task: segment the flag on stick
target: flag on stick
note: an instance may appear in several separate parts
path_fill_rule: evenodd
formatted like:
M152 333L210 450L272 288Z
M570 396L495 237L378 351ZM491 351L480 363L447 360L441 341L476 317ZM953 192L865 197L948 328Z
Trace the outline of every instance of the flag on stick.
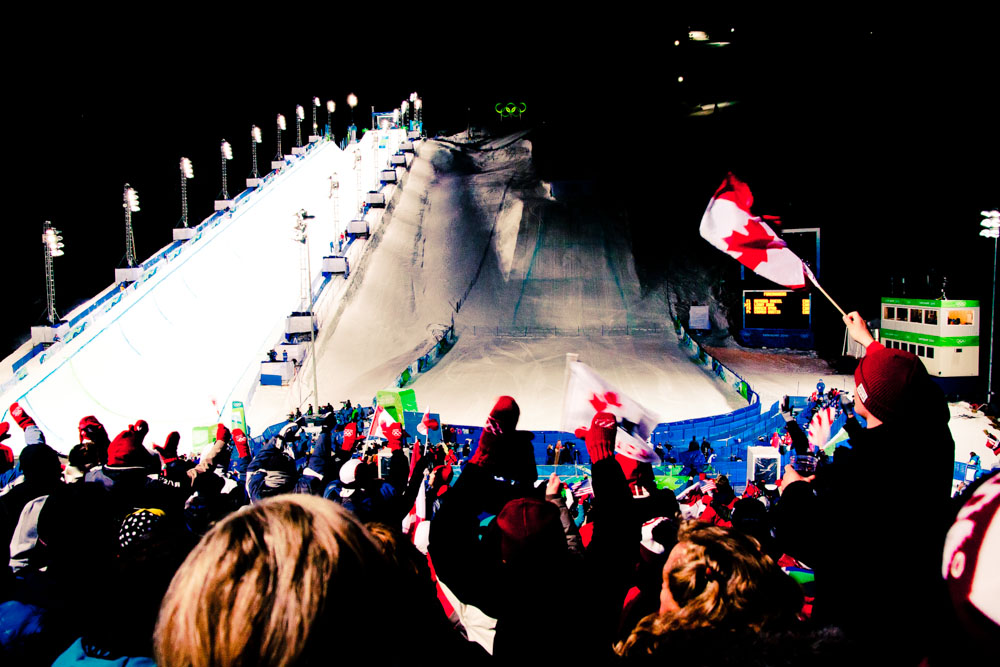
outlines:
M749 187L730 172L711 199L701 221L700 233L709 243L738 260L742 264L759 275L787 287L795 289L806 287L806 276L803 261L791 251L762 218L751 213L753 198Z

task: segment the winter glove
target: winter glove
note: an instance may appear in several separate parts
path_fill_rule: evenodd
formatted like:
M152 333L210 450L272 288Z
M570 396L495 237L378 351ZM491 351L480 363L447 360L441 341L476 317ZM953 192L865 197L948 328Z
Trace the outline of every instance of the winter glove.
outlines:
M343 433L343 438L342 449L346 451L350 451L352 450L357 439L357 426L355 422L349 422L345 427Z
M86 416L80 420L79 425L80 443L87 441L97 444L102 445L106 448L111 441L103 425L93 416Z
M237 428L232 430L232 438L238 454L238 457L242 459L250 456L251 454L247 437L241 429Z
M178 459L177 450L180 436L178 432L174 431L169 434L163 446L154 443L152 447L160 458L162 464L165 465Z
M138 435L137 441L140 445L149 431L148 423L143 420L139 420L129 428L133 431Z
M593 418L589 429L577 429L575 433L576 437L584 439L592 464L609 457L614 456L617 425L616 416L607 412L598 412Z
M229 429L222 424L218 424L216 434L216 441L222 441L228 444L231 440L231 435Z
M6 422L2 422L0 425L0 442L9 438L10 437L9 430L9 424Z
M16 402L10 405L10 412L12 417L19 426L24 430L32 426L36 426L36 425L32 418L26 414L19 404Z
M388 429L387 438L388 442L387 445L391 452L402 449L403 432L403 428L401 424L397 422L393 422Z
M519 417L520 410L515 400L508 396L502 396L497 401L487 420L476 451L469 462L484 467L496 465L503 455L500 451L505 440L513 436Z

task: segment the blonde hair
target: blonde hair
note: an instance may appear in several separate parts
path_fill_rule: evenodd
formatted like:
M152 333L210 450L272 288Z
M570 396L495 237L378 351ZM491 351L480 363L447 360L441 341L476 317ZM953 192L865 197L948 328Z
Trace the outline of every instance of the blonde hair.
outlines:
M366 582L377 578L384 559L357 518L330 500L306 495L281 495L244 508L224 519L203 537L178 570L161 605L154 638L156 663L160 665L211 666L234 665L291 665L307 660L318 651L317 642L327 642L342 657L355 641L338 642L332 626L333 606L354 607L373 591L362 589Z
M785 622L793 621L802 604L801 590L762 549L757 540L738 531L695 521L683 523L678 532L679 559L664 566L663 580L680 609L662 614L652 614L642 619L627 639L615 648L620 655L655 654L661 639L671 632L705 629L758 631Z

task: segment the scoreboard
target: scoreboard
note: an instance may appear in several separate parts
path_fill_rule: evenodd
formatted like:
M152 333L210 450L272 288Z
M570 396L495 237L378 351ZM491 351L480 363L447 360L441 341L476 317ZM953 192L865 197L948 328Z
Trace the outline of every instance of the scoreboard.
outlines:
M806 292L797 292L786 290L743 290L744 304L743 329L766 329L809 330L811 326L811 296Z

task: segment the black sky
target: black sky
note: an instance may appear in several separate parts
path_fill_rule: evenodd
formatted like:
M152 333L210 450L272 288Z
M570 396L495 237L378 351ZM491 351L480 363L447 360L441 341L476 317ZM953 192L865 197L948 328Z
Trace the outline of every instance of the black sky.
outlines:
M638 237L697 243L697 220L727 170L748 181L756 196L755 212L781 214L789 226L821 226L825 284L849 308L868 310L905 274L914 296L929 296L928 276L949 276L949 297L989 299L992 245L977 236L980 209L1000 206L995 62L973 21L914 28L873 16L832 18L823 24L783 25L745 18L653 20L638 14L531 16L511 4L497 10L511 13L485 24L460 13L424 11L416 18L397 15L355 17L350 24L336 13L272 22L266 14L226 13L199 21L169 15L146 17L134 33L123 31L123 19L80 14L26 24L4 47L8 70L4 110L8 139L5 257L0 267L6 309L0 344L6 354L45 316L45 294L39 233L45 219L64 231L67 254L56 263L58 307L61 313L110 284L124 254L122 187L127 181L139 190L143 210L134 218L138 256L145 258L166 244L180 215L178 159L189 156L196 171L189 190L193 220L207 217L220 186L218 144L225 137L235 148L229 181L239 183L250 173L249 133L252 123L264 129L259 161L266 166L274 150L274 117L280 111L290 120L283 146L294 142L294 105L308 105L313 96L337 101L334 129L339 138L350 118L345 96L359 95L358 124L366 123L371 105L387 111L415 90L422 95L429 132L454 132L470 122L497 127L496 102L527 102L524 123L537 127L536 150L544 178L595 178L631 201L629 211ZM687 118L688 105L734 99L740 104L714 118ZM715 49L683 40L688 27L728 38L732 46ZM633 199L655 182L655 199Z

